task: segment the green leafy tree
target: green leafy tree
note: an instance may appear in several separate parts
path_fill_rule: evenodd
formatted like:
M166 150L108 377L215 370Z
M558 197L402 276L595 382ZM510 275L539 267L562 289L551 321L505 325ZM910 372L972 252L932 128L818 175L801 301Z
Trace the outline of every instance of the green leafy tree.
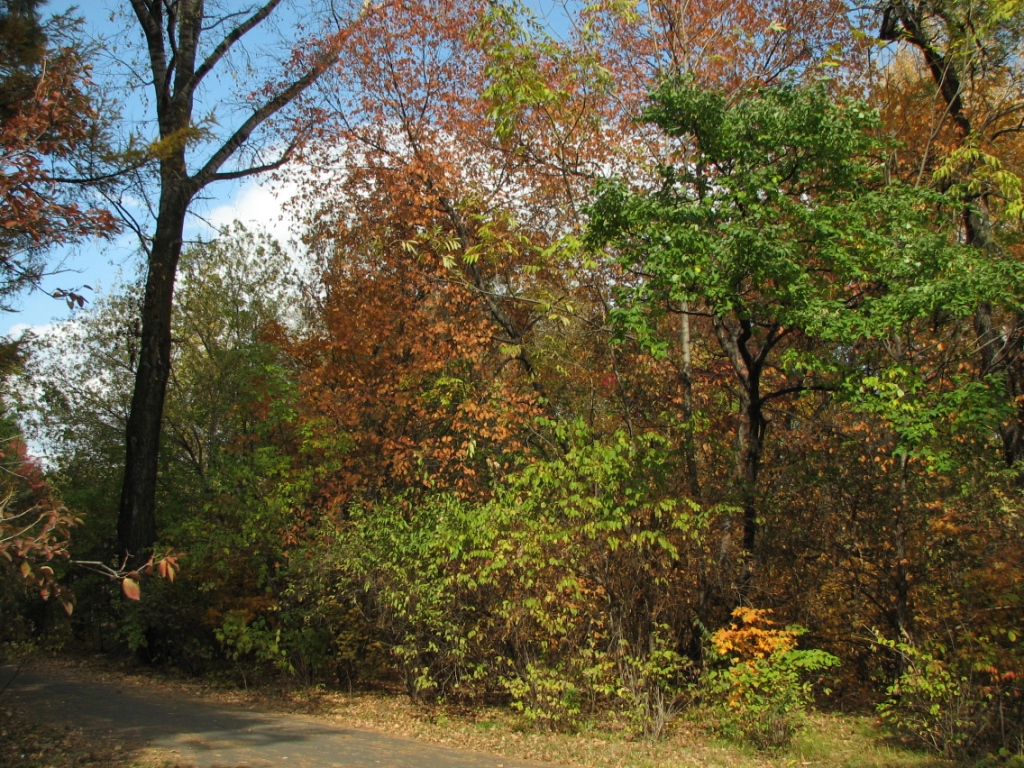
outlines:
M118 527L118 553L134 564L144 561L156 534L155 504L162 419L172 360L173 297L184 240L185 221L194 201L210 184L249 177L281 168L318 124L322 113L302 98L338 61L348 36L369 16L377 14L378 5L338 13L336 8L320 17L322 37L290 42L270 55L253 40L281 17L281 0L269 0L251 5L216 6L197 0L130 0L132 25L146 39L141 54L146 73L131 73L149 89L157 131L145 154L155 173L150 182L157 198L150 232L137 225L146 257L145 290L141 304L139 357L126 436L126 455ZM249 92L228 118L203 111L208 82L220 75L230 75L246 84L240 87ZM256 83L249 77L259 68L268 75ZM258 58L263 66L236 63L249 57Z
M883 159L886 146L875 137L879 118L859 102L835 97L825 85L769 88L728 97L678 79L667 82L654 93L645 117L664 132L672 157L651 189L629 190L622 182L603 185L590 212L589 244L605 248L628 273L615 315L621 335L635 336L655 354L664 355L669 344L661 319L667 312L681 312L704 323L728 364L738 402L735 432L736 499L743 511L743 548L753 554L759 527L758 485L772 411L808 393L833 391L858 368L848 352L855 341L934 309L958 264L958 252L937 220L943 201L936 195L888 180ZM936 286L932 292L913 293L921 281Z
M153 598L131 618L144 632L136 633L135 642L159 641L167 654L184 647L190 631L213 643L213 629L236 600L264 594L266 571L280 560L285 517L290 508L275 486L291 460L287 451L295 388L279 346L292 308L297 307L297 290L289 257L270 239L238 228L209 243L196 245L183 256L170 392L158 498L163 520L158 538L188 552L188 578L171 589L153 582ZM131 283L37 341L29 369L32 385L27 391L26 416L32 436L44 446L68 504L87 518L74 553L77 560L121 572L123 563L107 559L114 542L123 432L130 406L132 378L138 363L140 287ZM198 589L203 583L225 585L224 591ZM197 609L201 604L211 609L207 619Z
M899 82L888 94L887 110L894 116L904 113L897 124L908 145L902 172L933 183L958 202L961 240L978 251L978 257L1019 271L1020 220L1024 207L1024 180L1019 171L1024 127L1018 116L1024 106L1019 85L1022 74L1019 42L1024 24L1024 6L1015 0L994 4L960 0L949 2L911 0L877 5L879 38L897 43L897 56L906 55L918 65L881 79L880 92L886 92L885 80ZM1012 413L998 425L1005 465L1012 468L1024 455L1024 314L1020 310L1019 290L982 298L975 305L972 321L976 340L976 367L981 377L1001 378ZM919 88L925 98L913 98ZM1024 483L1024 473L1019 473L1017 483Z

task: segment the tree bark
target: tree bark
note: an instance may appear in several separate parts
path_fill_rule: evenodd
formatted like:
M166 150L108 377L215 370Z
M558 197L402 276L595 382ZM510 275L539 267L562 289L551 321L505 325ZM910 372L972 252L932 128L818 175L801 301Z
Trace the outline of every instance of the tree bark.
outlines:
M764 399L761 394L761 374L766 357L776 340L774 328L760 350L755 353L749 348L754 329L750 321L741 320L737 327L730 327L725 320L715 317L713 323L720 345L734 368L739 386L739 412L736 441L736 475L740 490L740 501L743 514L743 549L751 557L755 550L758 531L758 482L767 423L763 410Z
M683 389L683 406L686 423L683 448L687 475L687 482L690 493L694 500L700 500L701 490L694 431L694 419L695 413L693 397L692 350L690 312L689 302L683 301L681 311L680 339L681 351L681 369Z
M126 458L118 521L119 559L130 568L138 568L145 562L156 537L155 507L159 451L163 409L171 365L172 341L171 327L175 278L182 248L185 216L192 197L185 185L185 180L167 180L161 192L157 223L151 248L141 320L141 339L134 391L126 431Z

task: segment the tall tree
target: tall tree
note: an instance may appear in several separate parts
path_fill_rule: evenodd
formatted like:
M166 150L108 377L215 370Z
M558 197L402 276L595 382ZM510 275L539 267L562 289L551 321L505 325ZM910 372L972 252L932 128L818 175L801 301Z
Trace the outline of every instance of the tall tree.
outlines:
M243 40L251 39L282 5L282 0L268 0L255 6L242 4L238 9L210 7L201 0L131 0L131 7L145 40L158 133L150 148L157 167L158 193L153 234L144 241L148 268L142 312L139 359L127 431L125 468L118 524L119 557L138 564L155 540L155 499L160 431L172 351L171 321L173 295L186 217L195 197L213 182L244 178L279 168L290 159L317 115L309 110L299 111L279 143L259 142L258 131L299 100L337 61L348 33L372 12L354 12L333 33L302 43L272 77L255 88L237 124L213 138L201 127L196 104L208 80L231 69L231 55L238 53ZM208 41L208 34L224 31Z

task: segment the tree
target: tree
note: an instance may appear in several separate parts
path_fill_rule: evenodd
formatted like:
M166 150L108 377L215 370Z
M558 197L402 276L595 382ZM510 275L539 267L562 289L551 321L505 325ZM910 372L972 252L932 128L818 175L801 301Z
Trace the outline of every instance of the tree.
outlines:
M77 23L63 16L43 24L38 13L39 0L4 0L0 5L0 309L10 311L10 297L24 289L37 286L46 269L43 254L50 248L92 236L112 234L118 228L110 211L96 207L83 208L78 204L84 186L72 181L74 161L82 153L91 153L100 119L88 94L89 68L81 46L72 37Z
M397 194L389 199L387 215L335 233L332 239L317 246L328 250L322 291L312 326L294 352L303 371L303 418L321 443L321 465L328 470L320 490L333 513L341 513L350 501L378 501L406 490L453 489L468 497L488 493L491 479L523 453L527 426L536 415L535 396L511 353L495 342L493 325L486 306L471 288L453 279L443 260L452 258L453 238L440 230L433 239L421 240L406 218L408 211ZM378 195L402 191L379 188ZM402 243L417 249L414 257Z
M289 258L268 236L251 233L237 225L214 240L184 250L175 297L174 346L160 459L161 540L187 550L189 570L172 591L154 584L140 608L125 614L122 606L110 604L107 586L95 589L97 571L105 579L128 577L132 569L105 569L100 566L116 543L116 525L123 442L139 348L138 327L142 293L141 278L122 286L30 342L21 415L32 441L46 451L50 480L85 523L77 528L73 563L85 564L71 575L79 600L101 614L117 613L135 642L145 635L154 654L170 653L194 638L213 633L200 606L224 613L263 591L253 583L273 562L282 560L283 535L294 511L288 491L300 485L295 476L281 481L293 458L291 426L296 402L294 375L286 365L279 338L298 303ZM172 560L161 568L159 555L150 572L165 573ZM200 583L221 583L224 589L200 590Z
M653 191L628 191L622 183L606 185L591 209L590 245L611 248L611 255L631 274L614 314L623 333L634 334L658 355L668 348L658 319L666 312L681 312L707 322L731 371L739 405L735 430L736 501L743 510L743 549L754 554L759 524L758 484L771 410L806 393L837 390L849 372L842 347L908 313L918 314L931 308L899 304L900 286L941 275L951 261L945 233L934 230L930 209L940 201L910 187L885 182L884 167L875 159L881 145L869 135L877 120L861 103L835 99L824 87L778 87L744 93L731 102L720 92L705 90L684 80L671 80L658 89L646 116L676 142L673 163L662 167L660 185Z
M288 107L296 103L337 60L347 34L372 12L350 18L339 31L304 43L265 85L255 88L239 123L216 138L207 134L196 111L201 88L212 75L229 67L229 56L281 6L281 0L269 0L254 7L218 13L200 0L132 0L131 7L145 40L158 133L150 148L157 171L158 196L153 234L145 240L147 275L142 307L139 359L126 435L126 456L118 525L119 557L134 563L142 562L156 535L155 500L160 432L172 352L171 322L174 290L186 216L197 195L211 183L247 177L279 168L290 159L317 114L300 110L285 132L284 145L272 159L262 160L255 135ZM210 30L228 30L220 37L207 42Z
M960 197L961 238L991 261L1020 265L1014 246L1019 237L1019 223L1024 207L1024 182L1018 169L1024 125L1021 118L1019 38L1024 24L1024 9L1018 1L990 7L967 0L941 4L925 0L912 0L880 4L879 39L905 44L917 53L932 84L925 102L907 110L906 95L918 79L913 64L889 79L903 82L889 92L892 112L909 111L904 127L911 163L903 170ZM999 427L1004 461L1011 468L1024 457L1024 314L1012 305L1018 297L1007 296L1005 300L981 301L975 309L973 321L977 344L980 379L993 374L1002 378L1014 413Z

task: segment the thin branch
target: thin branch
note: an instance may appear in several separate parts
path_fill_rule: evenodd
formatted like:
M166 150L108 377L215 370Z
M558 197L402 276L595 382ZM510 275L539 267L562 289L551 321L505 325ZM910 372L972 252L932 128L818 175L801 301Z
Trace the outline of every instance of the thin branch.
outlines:
M345 30L337 34L331 42L329 48L321 52L319 58L304 75L253 112L209 159L202 169L191 177L196 188L201 189L214 180L220 178L239 178L238 173L242 176L251 175L255 172L230 172L222 176L218 175L219 170L250 137L254 131L275 114L293 102L318 80L325 72L339 60L343 42L355 30L356 26L380 11L385 4L372 7L370 12L361 14L357 20Z
M253 166L235 171L214 173L210 178L210 182L225 180L232 180L246 177L280 169L292 159L295 151L301 142L297 138L291 141L286 149L282 153L276 161L258 166Z
M210 158L200 171L192 177L195 187L200 190L215 179L219 170L248 140L254 131L275 114L290 104L318 80L321 75L339 58L340 50L336 49L330 56L326 56L303 76L252 113ZM252 174L242 172L243 176Z
M268 17L276 8L282 0L270 0L244 21L227 34L196 70L189 85L189 91L193 90L209 73L223 57L240 39Z
M148 4L142 0L132 0L130 1L146 37L149 55L155 86L161 95L166 91L167 85L168 66L163 41L163 32L158 21L161 11L161 5L160 0L156 0L152 4Z

